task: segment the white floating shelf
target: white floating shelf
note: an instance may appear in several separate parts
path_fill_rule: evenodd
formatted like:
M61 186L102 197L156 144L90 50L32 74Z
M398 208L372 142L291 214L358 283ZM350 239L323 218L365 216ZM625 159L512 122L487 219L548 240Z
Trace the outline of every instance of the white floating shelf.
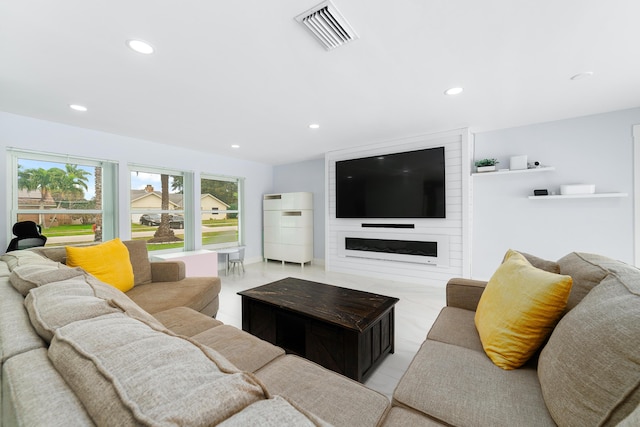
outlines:
M473 173L472 176L487 176L512 174L523 173L531 173L551 171L555 170L555 167L549 166L544 167L534 168L529 169L511 170L500 170L489 172Z
M592 194L583 194L561 195L534 196L528 196L528 198L533 200L544 199L569 199L592 198L619 198L626 197L629 195L626 193L596 193Z

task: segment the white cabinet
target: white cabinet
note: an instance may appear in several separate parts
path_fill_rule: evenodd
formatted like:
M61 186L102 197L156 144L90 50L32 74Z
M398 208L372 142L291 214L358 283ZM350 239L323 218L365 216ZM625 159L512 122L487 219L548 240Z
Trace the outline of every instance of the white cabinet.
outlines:
M294 193L267 194L263 196L264 260L278 260L284 262L306 263L311 261L313 257L313 195L309 192L298 192Z

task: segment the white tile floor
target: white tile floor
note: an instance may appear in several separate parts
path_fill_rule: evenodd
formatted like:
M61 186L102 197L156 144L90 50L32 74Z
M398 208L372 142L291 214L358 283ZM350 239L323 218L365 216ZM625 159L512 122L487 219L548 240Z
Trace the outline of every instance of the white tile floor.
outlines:
M424 284L413 284L338 273L326 272L322 266L307 265L303 268L298 264L284 264L271 261L267 263L257 263L246 265L245 273L238 273L221 276L222 288L220 295L220 306L217 319L227 324L241 328L241 299L237 292L272 282L287 277L293 277L396 297L400 300L395 307L395 353L388 356L369 378L365 384L369 387L391 397L395 387L425 338L428 331L441 309L445 304L445 292L443 288L430 285L426 280Z

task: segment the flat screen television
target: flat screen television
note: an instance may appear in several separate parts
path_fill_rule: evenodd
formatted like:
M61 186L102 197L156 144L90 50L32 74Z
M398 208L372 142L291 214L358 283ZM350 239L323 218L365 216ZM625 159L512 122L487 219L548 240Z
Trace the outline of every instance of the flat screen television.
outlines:
M433 148L340 161L336 161L336 218L445 218L445 170L444 147Z

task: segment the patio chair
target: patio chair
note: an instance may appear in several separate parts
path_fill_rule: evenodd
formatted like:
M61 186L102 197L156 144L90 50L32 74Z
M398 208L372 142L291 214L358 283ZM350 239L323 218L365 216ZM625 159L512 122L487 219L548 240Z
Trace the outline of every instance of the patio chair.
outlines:
M229 254L229 258L228 261L230 266L230 270L235 272L235 268L239 266L243 267L242 268L242 272L244 273L245 271L243 262L244 260L244 256L245 248L239 248L237 252L233 252Z

